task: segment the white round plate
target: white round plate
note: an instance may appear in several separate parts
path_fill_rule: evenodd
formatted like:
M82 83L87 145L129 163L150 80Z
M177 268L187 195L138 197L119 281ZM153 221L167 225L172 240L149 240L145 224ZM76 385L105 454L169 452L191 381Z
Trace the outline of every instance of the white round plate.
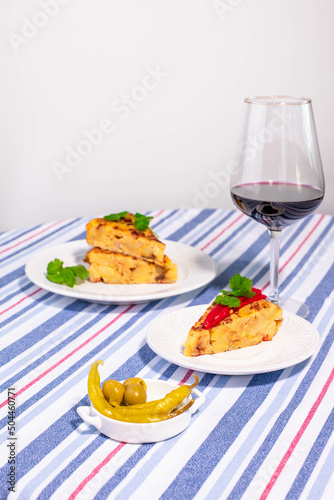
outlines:
M90 248L85 240L80 240L49 248L33 256L26 266L25 271L29 279L36 285L46 290L62 295L98 303L117 304L130 304L151 301L185 293L204 286L214 279L217 273L217 266L215 261L207 254L193 247L172 241L165 241L166 247L165 252L178 267L178 281L172 284L118 285L109 285L101 282L93 283L88 280L71 288L64 285L60 285L47 280L46 275L47 264L57 257L64 262L64 267L83 264L83 259Z
M163 358L179 366L196 370L201 372L230 375L244 375L268 372L283 369L299 363L310 357L315 351L319 342L319 335L317 330L308 322L299 316L283 311L283 324L272 341L262 342L258 345L222 353L210 355L202 355L195 357L188 357L183 355L183 347L189 331L192 326L204 312L208 306L201 305L175 311L159 318L150 325L147 334L147 343L154 352Z

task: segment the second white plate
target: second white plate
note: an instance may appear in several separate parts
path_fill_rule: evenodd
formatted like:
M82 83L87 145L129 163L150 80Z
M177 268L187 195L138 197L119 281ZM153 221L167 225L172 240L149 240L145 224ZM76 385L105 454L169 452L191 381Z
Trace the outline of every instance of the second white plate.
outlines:
M201 305L175 311L160 317L151 324L147 333L147 343L154 352L163 358L179 366L207 373L234 375L244 375L268 372L286 368L299 363L310 357L315 351L319 342L319 335L316 329L308 322L302 318L284 311L282 326L271 342L263 342L258 345L218 354L193 357L184 356L183 347L190 329L208 306Z
M64 262L64 266L71 266L82 264L86 253L90 248L84 239L48 248L33 256L26 266L25 271L29 279L35 284L46 290L62 295L99 303L118 304L129 304L152 301L188 292L201 287L207 284L214 279L217 273L217 266L215 261L207 254L193 247L176 242L166 241L166 248L165 252L178 267L178 278L177 282L170 284L120 285L110 285L102 283L93 283L88 281L70 288L64 285L60 285L47 280L46 275L47 264L57 257Z

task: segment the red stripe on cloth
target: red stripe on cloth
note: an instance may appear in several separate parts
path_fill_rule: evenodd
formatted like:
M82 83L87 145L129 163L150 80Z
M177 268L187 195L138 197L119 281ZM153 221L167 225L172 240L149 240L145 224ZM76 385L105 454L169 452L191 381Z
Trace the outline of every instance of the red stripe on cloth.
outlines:
M334 367L323 388L304 421L298 432L291 443L287 451L280 462L266 487L261 495L260 500L265 500L268 496L270 492L288 461L302 436L312 419L314 415L322 401L334 378Z
M16 392L15 397L21 394L37 382L56 368L86 345L115 322L126 313L134 307L135 304L131 305L121 313L117 316L110 322L75 349L48 369L33 380L28 384L18 391ZM8 402L8 398L7 400L0 404L0 409Z
M0 315L4 314L4 313L18 305L28 298L34 295L43 289L41 288L39 288L30 294L24 297L17 302L6 309L0 312Z
M218 238L227 230L231 227L243 217L243 214L240 214L237 218L226 227L217 235L205 245L200 249L203 250L206 248Z
M123 448L126 443L122 442L108 455L107 455L105 459L86 477L79 485L73 493L69 496L68 500L74 500L76 497L89 481L94 478L104 465L105 465ZM90 495L91 498L96 495Z
M62 223L64 221L58 221L38 232L33 234L27 238L1 251L0 250L0 254L1 254L10 250L22 244L39 235L47 231L53 227Z
M190 377L192 374L194 370L189 370L184 377L179 383L179 385L181 385L185 383Z
M165 210L165 209L161 210L153 217L155 218L159 217Z
M279 273L286 267L299 251L301 248L313 233L322 221L324 219L325 215L322 215L310 232L304 239L300 244L298 247L289 258L279 269ZM269 286L270 285L270 281L261 289L263 290Z

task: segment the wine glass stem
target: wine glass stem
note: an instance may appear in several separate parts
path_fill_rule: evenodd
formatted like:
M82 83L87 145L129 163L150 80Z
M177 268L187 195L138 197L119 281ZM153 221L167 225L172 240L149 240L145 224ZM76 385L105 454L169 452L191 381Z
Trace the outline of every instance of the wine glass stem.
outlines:
M270 291L268 296L268 300L278 305L282 304L279 297L278 288L279 261L280 244L281 230L269 230L270 238Z

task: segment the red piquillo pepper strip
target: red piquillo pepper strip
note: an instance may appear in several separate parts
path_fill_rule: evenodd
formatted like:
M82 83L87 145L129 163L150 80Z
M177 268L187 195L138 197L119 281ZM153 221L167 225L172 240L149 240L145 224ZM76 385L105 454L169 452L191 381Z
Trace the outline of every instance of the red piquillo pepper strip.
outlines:
M213 308L207 316L203 324L204 329L209 329L215 326L228 316L243 307L251 303L262 299L266 299L266 295L262 294L261 289L252 288L252 290L256 295L251 298L245 297L237 297L241 300L240 306L233 308L224 305L218 304Z

